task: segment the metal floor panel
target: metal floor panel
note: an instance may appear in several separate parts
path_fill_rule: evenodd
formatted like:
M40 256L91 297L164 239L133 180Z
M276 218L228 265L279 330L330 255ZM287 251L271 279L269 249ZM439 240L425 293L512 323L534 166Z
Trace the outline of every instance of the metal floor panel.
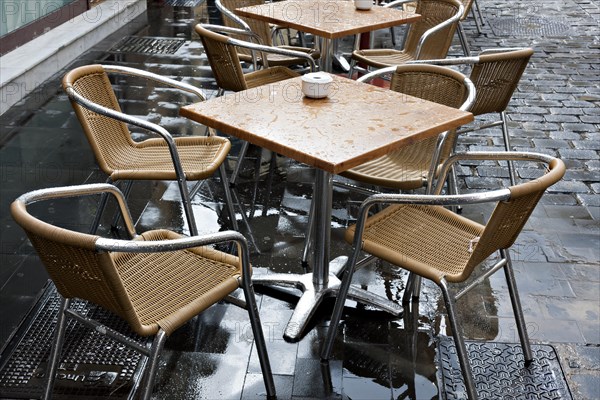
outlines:
M53 399L127 399L131 397L146 360L140 354L109 338L69 318L61 360L55 385ZM29 317L25 319L10 345L1 356L0 379L0 398L22 399L40 397L44 388L47 362L53 341L60 300L54 286L50 284L32 311ZM149 339L141 338L128 329L127 325L123 320L100 308L82 301L73 301L71 308L143 343Z
M185 43L185 39L173 38L151 37L127 36L110 49L109 52L120 53L153 54L174 54Z
M201 4L204 0L165 0L165 4L170 6L187 7L195 7Z
M519 343L503 343L467 341L466 344L477 390L480 400L489 399L520 400L524 399L533 400L543 399L560 400L573 400L555 350L552 346L532 344L534 360L530 367L524 368L522 349ZM451 338L443 337L439 341L438 351L439 362L438 377L440 386L441 400L461 400L467 397L460 368L456 354L454 342Z

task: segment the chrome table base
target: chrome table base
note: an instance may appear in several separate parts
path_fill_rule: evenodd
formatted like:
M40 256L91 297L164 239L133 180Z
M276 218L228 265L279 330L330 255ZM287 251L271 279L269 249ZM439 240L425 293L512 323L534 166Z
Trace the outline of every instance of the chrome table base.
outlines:
M295 342L301 339L307 325L319 305L326 296L336 296L341 282L338 277L347 261L347 257L343 256L332 260L329 264L329 278L327 283L323 285L314 284L313 273L299 274L255 274L252 278L253 284L257 285L294 287L303 291L284 332L284 338L289 341ZM402 314L403 309L400 305L380 296L359 288L351 286L349 290L348 297L358 302L379 308L393 315L398 316Z

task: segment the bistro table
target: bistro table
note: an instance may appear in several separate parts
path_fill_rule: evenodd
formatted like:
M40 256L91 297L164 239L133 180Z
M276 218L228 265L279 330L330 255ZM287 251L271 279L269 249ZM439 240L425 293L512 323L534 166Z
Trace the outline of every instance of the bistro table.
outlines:
M419 14L398 9L374 6L369 10L356 10L353 1L343 0L287 0L285 1L267 3L260 5L238 8L234 12L239 15L287 27L314 34L322 39L320 48L321 52L320 65L321 70L331 72L333 53L332 40L346 36L395 26L416 21L420 18Z
M325 296L336 294L340 284L338 277L346 261L347 257L339 257L329 263L332 192L332 176L401 147L472 121L472 114L386 89L333 75L332 93L325 99L312 99L304 97L301 92L301 78L295 78L212 99L180 108L181 115L234 136L316 168L316 176L313 195L316 230L313 246L314 251L313 272L305 274L264 273L253 276L253 283L264 285L277 285L300 288L303 292L284 333L285 338L292 341L299 340L308 321ZM352 286L347 296L362 303L373 305L397 316L403 311L397 303Z

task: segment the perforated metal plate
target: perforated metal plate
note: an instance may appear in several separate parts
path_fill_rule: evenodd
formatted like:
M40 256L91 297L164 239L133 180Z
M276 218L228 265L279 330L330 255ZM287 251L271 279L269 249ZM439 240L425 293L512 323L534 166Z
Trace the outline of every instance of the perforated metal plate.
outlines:
M66 332L65 341L54 390L54 399L107 399L127 399L131 397L146 360L138 353L70 319ZM45 374L48 358L53 342L54 332L60 301L54 286L50 286L19 331L9 347L2 356L2 363L0 371L0 398L22 399L39 398L45 384ZM118 330L143 343L145 339L139 337L129 330L125 322L104 310L81 301L75 301L71 308L110 327Z
M126 37L110 49L110 52L119 53L157 54L174 54L184 43L186 39L151 37L145 37L130 36Z
M525 368L522 350L519 343L499 343L466 341L467 349L478 394L480 399L496 399L501 398L505 400L531 399L572 400L572 398L556 353L553 347L549 345L532 345L532 350L534 354L534 361L529 367ZM441 338L438 347L439 366L438 377L440 388L441 398L445 400L461 400L467 398L466 392L453 340L449 338Z
M168 0L164 3L167 5L173 6L188 7L195 7L202 3L205 0Z
M496 36L509 36L535 38L547 36L563 36L571 29L567 23L540 17L502 17L500 18L492 18L488 19L490 25L493 31Z

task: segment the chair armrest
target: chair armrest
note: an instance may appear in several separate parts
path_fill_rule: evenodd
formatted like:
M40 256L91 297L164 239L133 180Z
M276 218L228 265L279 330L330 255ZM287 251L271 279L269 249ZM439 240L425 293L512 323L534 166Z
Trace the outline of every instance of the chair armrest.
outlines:
M99 183L97 184L88 184L73 186L47 188L31 191L20 196L17 200L26 205L39 201L43 201L51 199L76 197L99 194L111 194L116 199L122 215L127 230L130 236L134 238L138 236L135 230L134 224L124 196L118 187L105 183Z
M443 184L453 164L462 160L483 160L506 161L529 161L550 164L554 162L563 162L556 158L542 153L526 152L504 151L498 152L461 152L451 155L442 165L439 172L440 179L438 180L433 192L435 195L441 193Z
M102 68L108 73L114 73L123 75L139 77L170 86L192 94L198 97L202 101L207 99L205 92L201 89L179 81L146 71L129 67L108 65L102 65Z
M311 72L316 71L316 65L314 59L309 54L298 51L287 49L257 44L229 37L227 42L232 45L260 52L276 54L285 56L302 58L306 60L310 67ZM206 29L213 31L234 34L248 34L247 31L240 29L208 24L202 24L201 26ZM267 58L263 56L263 61Z

